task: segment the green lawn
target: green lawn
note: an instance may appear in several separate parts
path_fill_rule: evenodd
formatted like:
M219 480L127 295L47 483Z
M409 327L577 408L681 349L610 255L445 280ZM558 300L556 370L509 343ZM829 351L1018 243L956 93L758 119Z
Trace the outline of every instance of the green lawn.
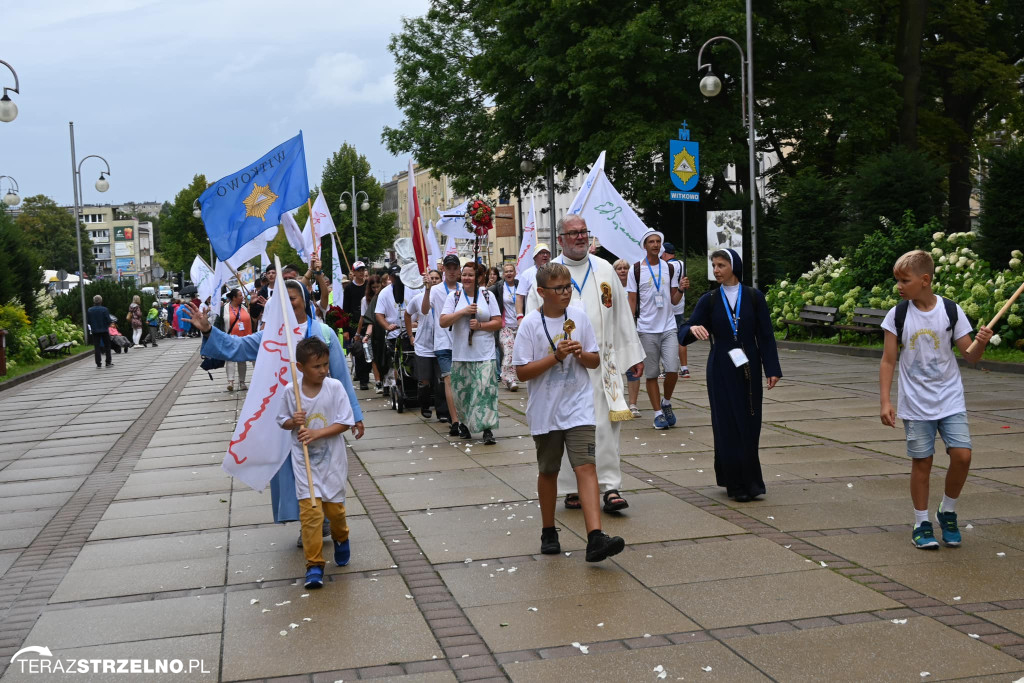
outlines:
M1007 346L994 347L990 345L985 351L982 360L1005 362L1024 362L1024 350L1017 349ZM872 336L853 334L844 335L842 346L882 349L883 345L877 335ZM838 335L827 337L817 336L813 338L807 337L799 337L791 335L789 341L837 346L840 344ZM777 340L782 340L785 334L777 331L775 335ZM960 355L958 350L955 350L956 355Z
M25 374L32 371L40 369L66 358L67 356L61 355L61 356L50 358L45 358L35 363L29 364L24 364L20 363L14 367L8 367L8 373L0 378L0 384L6 381ZM92 346L80 345L71 349L71 356L94 350Z

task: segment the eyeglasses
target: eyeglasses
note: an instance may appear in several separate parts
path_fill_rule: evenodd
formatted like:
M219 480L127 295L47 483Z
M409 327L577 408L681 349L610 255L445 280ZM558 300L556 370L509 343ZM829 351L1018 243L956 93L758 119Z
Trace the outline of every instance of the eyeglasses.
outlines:
M574 240L582 237L584 238L588 236L589 232L586 228L585 230L579 230L567 232L562 233L561 236L569 239Z
M542 287L538 285L538 289L544 289L555 292L557 294L562 295L570 293L572 285L571 284L565 284L565 285L549 287Z

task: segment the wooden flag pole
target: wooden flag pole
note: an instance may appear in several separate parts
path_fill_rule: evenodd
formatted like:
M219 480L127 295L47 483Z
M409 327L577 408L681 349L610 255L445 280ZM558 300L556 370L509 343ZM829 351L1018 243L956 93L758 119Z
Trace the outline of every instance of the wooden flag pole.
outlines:
M288 317L288 312L286 300L291 300L287 293L287 287L281 287L279 291L275 290L281 302L287 348L297 411L302 411L301 390L295 360L295 349L292 338L292 331L287 323ZM317 504L315 495L315 491L307 444L302 444L304 461L311 507L316 508ZM282 271L279 257L275 254L275 266L278 272Z
M352 269L347 258L347 255L344 249L340 239L337 238L335 233L332 233L332 239L339 247L343 256L348 271L351 275Z
M307 196L307 205L311 230L313 241L313 253L311 257L319 258L320 254L320 241L317 234L315 221L313 219L311 201Z
M1022 283L1009 300L1008 299L987 325L988 328L994 331L994 327L997 323L1024 291L1024 283ZM972 353L977 349L978 341L975 339L968 348L967 355Z

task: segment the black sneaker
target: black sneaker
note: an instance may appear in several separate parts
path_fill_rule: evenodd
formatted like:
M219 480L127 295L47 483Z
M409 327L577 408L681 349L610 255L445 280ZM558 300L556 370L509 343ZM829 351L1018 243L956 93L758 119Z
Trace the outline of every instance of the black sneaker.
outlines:
M485 445L492 445L497 444L491 429L485 429L482 434Z
M459 430L459 426L460 426L458 422L452 422L448 434L451 437L458 438L460 433Z
M367 383L361 383L358 388L362 391L368 391L369 387Z
M586 562L598 562L615 555L621 552L625 546L624 540L620 537L610 537L602 531L596 531L588 541L586 552Z
M561 551L557 527L552 527L548 528L542 528L541 543L541 554L559 554Z
M425 407L421 409L421 416L426 419L430 419L432 416L432 412L430 408L426 407Z
M459 437L463 439L472 439L471 434L468 428L464 423L460 423L458 429L459 433Z

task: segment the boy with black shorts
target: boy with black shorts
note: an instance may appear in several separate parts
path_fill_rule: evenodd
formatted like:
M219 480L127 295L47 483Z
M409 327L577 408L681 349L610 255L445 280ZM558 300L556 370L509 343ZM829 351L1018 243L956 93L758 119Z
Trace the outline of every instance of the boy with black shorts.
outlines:
M569 270L563 264L549 263L538 268L536 275L537 291L543 302L542 307L527 314L520 324L513 349L513 361L519 381L528 382L527 420L536 445L539 472L537 485L542 517L541 553L556 554L561 550L554 521L557 492L557 479L563 454L565 450L576 477L588 538L586 557L587 562L598 562L621 552L625 544L621 537L610 537L600 529L600 496L595 463L595 413L592 388L587 370L599 366L597 338L584 310L569 306L572 285Z

